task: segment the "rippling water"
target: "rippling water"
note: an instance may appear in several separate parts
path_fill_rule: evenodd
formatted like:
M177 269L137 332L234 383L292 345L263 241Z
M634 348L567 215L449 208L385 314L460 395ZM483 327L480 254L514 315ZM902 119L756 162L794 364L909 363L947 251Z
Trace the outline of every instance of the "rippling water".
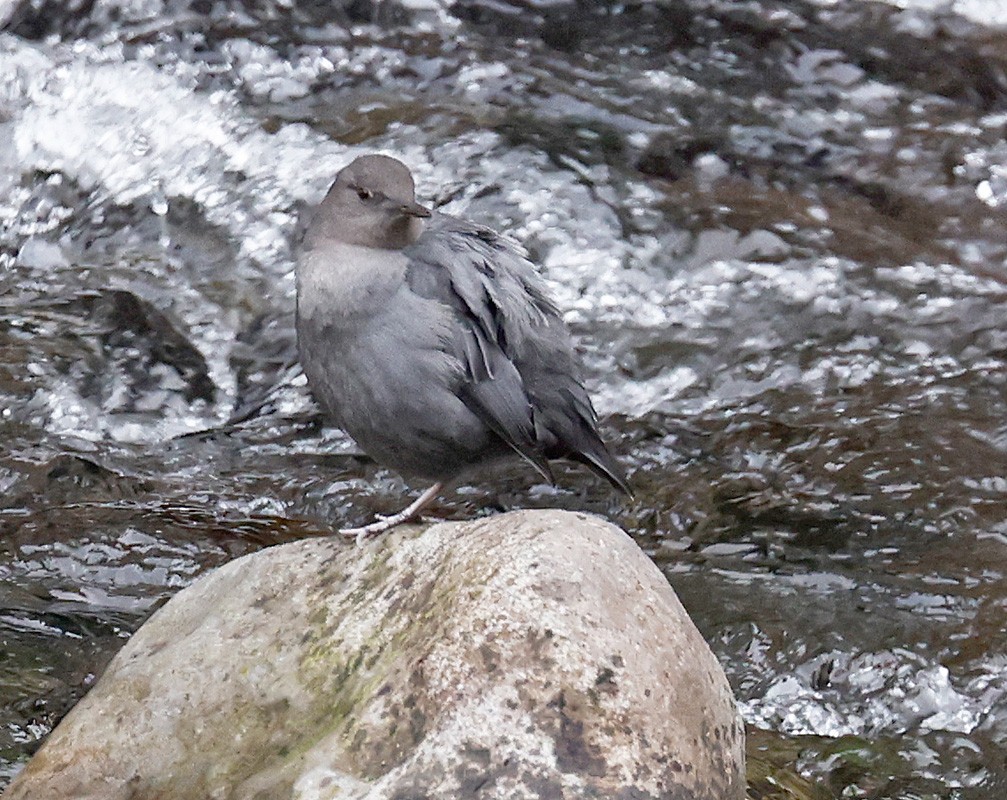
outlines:
M294 360L292 255L301 209L319 199L338 168L356 154L379 149L402 157L417 173L420 196L450 211L509 230L532 250L577 335L608 436L628 466L638 499L625 502L579 468L561 469L559 487L542 486L520 465L442 498L436 513L457 519L514 507L556 506L600 512L632 532L666 573L727 669L750 729L751 796L1001 799L1007 790L1007 235L1007 37L1002 4L977 0L945 5L682 2L572 4L411 1L341 4L107 0L95 4L31 1L0 7L0 210L0 784L19 767L151 610L203 572L240 554L400 507L407 485L363 459L343 435L322 425Z

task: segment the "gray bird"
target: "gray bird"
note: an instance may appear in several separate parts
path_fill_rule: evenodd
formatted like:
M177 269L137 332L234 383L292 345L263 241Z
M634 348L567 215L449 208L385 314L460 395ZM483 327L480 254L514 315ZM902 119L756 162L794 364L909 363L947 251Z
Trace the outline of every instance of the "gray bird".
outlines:
M517 453L551 482L548 459L563 458L581 462L629 495L623 472L598 434L596 413L578 375L570 335L520 246L490 229L427 209L415 201L413 176L402 162L380 154L360 157L341 170L307 227L297 267L297 326L300 358L312 391L330 418L352 436L369 457L405 475L435 482L401 513L341 533L362 539L412 518L441 491L445 483L463 477L468 469Z

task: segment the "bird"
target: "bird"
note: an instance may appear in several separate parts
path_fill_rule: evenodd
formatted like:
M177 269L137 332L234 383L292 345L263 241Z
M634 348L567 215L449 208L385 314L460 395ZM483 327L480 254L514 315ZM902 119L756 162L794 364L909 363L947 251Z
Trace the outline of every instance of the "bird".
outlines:
M408 508L363 526L339 530L359 541L413 519L451 483L461 480L471 469L517 455L552 483L551 458L580 462L631 497L624 471L598 433L598 417L580 376L571 335L535 267L519 243L485 226L433 210L416 201L414 179L406 164L385 154L362 155L341 169L305 227L296 265L296 323L299 358L311 391L329 419L350 435L368 457L406 477L433 482Z

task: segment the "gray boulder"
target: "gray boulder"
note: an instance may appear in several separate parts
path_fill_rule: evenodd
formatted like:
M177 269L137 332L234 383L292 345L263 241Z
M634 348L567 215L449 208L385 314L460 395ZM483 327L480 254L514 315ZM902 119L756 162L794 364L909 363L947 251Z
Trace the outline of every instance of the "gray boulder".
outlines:
M625 533L598 518L558 511L522 511L470 522L402 528L357 548L335 537L305 540L260 551L220 567L175 596L131 638L90 693L68 714L6 793L8 799L149 800L361 800L602 798L728 800L744 798L743 728L724 674L663 576Z

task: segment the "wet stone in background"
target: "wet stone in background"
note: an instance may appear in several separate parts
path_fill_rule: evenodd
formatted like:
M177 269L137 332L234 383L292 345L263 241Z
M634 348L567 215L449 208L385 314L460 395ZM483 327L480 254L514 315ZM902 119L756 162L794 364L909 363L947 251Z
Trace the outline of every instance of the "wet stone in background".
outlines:
M417 174L419 195L446 210L510 231L532 251L576 334L608 436L627 465L638 497L627 503L580 469L562 468L552 488L518 465L442 498L434 512L452 519L532 506L593 510L630 531L664 571L726 668L748 723L751 796L1001 799L1007 786L1007 446L1004 360L1007 356L1007 20L1000 3L968 0L952 4L653 2L186 2L171 0L68 3L22 0L0 9L0 201L0 776L12 775L152 609L199 574L240 554L398 508L407 485L363 459L340 433L323 426L295 364L292 257L302 209L317 201L340 166L362 151L383 150L404 159Z

